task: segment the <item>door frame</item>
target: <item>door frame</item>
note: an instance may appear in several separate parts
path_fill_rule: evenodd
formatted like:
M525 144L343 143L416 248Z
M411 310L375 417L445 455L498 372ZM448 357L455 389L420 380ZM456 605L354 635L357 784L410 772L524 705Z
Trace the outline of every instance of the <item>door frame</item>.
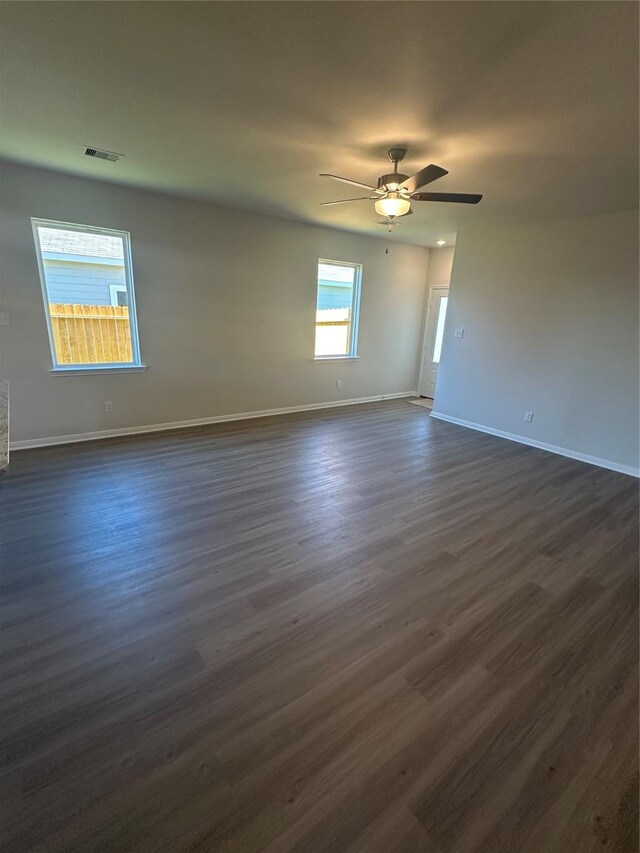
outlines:
M428 298L426 302L426 307L424 317L422 340L420 352L420 360L417 387L417 396L420 396L422 384L425 355L425 350L428 343L428 335L429 323L433 309L434 297L434 292L437 290L447 289L448 292L451 286L447 283L429 285L428 290Z

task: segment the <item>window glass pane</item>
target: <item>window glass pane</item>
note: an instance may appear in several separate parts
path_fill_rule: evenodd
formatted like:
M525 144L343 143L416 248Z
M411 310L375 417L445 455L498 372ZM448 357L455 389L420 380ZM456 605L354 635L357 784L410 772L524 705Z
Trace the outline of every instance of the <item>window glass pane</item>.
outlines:
M439 303L437 321L435 339L432 360L435 363L439 363L441 354L445 321L448 302L448 297L439 297Z
M127 258L126 235L119 232L86 230L36 222L35 231L43 278L43 289L55 359L55 366L138 363L135 330L131 296L128 292Z
M356 308L358 266L319 261L318 269L315 350L315 356L336 356L353 354L355 347L353 332L354 313Z

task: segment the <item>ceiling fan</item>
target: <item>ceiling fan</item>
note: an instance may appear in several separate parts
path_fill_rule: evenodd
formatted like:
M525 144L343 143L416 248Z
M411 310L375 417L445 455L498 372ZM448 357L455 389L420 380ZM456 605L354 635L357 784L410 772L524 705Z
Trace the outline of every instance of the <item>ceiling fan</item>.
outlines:
M398 172L398 165L404 158L408 149L404 145L389 148L388 155L394 166L393 172L379 176L376 187L361 182L331 174L321 173L320 177L329 177L342 182L369 190L374 194L331 202L324 202L321 206L328 206L347 203L360 200L375 200L375 211L386 218L383 223L391 229L399 217L412 214L411 202L416 201L448 202L470 204L476 204L482 199L482 195L475 194L418 192L419 189L448 174L447 170L432 164L425 167L410 177Z

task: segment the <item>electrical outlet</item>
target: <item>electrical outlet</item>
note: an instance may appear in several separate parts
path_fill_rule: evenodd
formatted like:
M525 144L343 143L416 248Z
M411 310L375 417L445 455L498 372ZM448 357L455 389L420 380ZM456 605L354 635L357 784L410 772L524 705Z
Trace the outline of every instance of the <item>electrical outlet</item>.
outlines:
M105 412L110 413L114 412L114 402L112 401L105 401L104 404Z
M342 390L342 380L337 380L336 383L336 389L338 390Z
M531 422L533 418L533 412L530 411L526 411L524 417L524 421L527 422Z
M454 337L459 338L463 338L464 334L464 328L456 328L454 331Z
M0 312L0 325L10 325L10 315L6 312Z

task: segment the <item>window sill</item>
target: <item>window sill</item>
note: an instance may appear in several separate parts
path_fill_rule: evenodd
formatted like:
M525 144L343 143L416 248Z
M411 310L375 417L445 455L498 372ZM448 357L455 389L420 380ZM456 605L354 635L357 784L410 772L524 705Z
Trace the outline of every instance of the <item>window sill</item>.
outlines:
M148 369L148 365L125 365L121 366L111 365L101 367L92 367L94 366L65 368L63 367L53 368L49 371L51 375L56 376L70 375L75 376L103 374L128 373L137 373L144 372Z
M351 355L347 356L326 356L314 357L313 360L315 362L348 361L355 361L359 359L359 356L355 355L356 356Z

